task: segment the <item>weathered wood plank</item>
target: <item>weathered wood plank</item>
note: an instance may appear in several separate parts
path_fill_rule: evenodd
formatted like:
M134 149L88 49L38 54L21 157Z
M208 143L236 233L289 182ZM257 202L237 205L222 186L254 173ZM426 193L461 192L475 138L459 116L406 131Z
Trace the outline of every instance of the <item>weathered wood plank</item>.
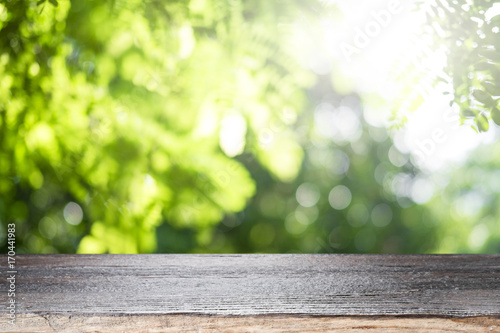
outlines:
M469 316L500 315L500 256L453 255L445 256L416 255L410 256L352 255L27 255L17 257L18 311L22 313L100 313L111 314L142 313L153 314L186 313L231 315L282 314L286 313L324 315L403 315L426 314L453 316ZM1 284L0 301L6 301L6 284Z
M82 325L97 318L103 323L110 323L117 320L127 321L128 316L148 316L155 327L163 323L177 323L173 327L197 320L208 332L213 322L225 323L236 330L249 321L268 323L280 325L287 321L281 316L290 315L297 322L319 321L333 330L343 328L346 320L358 320L354 328L365 319L372 322L369 326L386 325L412 327L420 321L451 324L456 325L471 325L468 329L496 329L500 323L500 255L291 255L17 255L16 296L18 322L26 325L37 320L39 324L54 322L64 322L68 325ZM7 304L7 284L3 282L0 286L0 303ZM460 321L460 317L479 317L486 317L489 322L467 319ZM3 277L5 273L6 256L0 256ZM6 307L0 307L0 318L7 318ZM374 320L382 315L385 321ZM304 326L296 331L305 331Z

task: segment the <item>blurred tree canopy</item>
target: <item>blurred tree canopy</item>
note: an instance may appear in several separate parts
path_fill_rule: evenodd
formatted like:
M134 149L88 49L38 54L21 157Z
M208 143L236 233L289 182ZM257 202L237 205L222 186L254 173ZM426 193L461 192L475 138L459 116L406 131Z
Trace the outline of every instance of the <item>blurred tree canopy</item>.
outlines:
M475 178L468 178L458 187L459 170L451 175L450 183L428 195L428 182L407 156L398 151L386 129L368 124L362 116L362 99L356 94L343 95L334 91L326 76L315 75L295 58L297 46L289 29L297 20L307 21L327 9L324 1L216 0L167 1L153 0L63 0L9 1L0 4L0 221L0 240L5 239L5 225L16 222L18 253L78 252L82 253L311 251L328 252L392 252L481 251L495 249L494 219L500 212L486 211L485 202L498 199L493 192L484 197L474 186ZM490 30L480 44L461 21L447 28L455 34L447 39L451 59L465 47L472 67L464 73L454 61L449 63L448 74L453 77L455 102L460 104L464 117L473 115L480 130L487 128L482 117L495 119L498 63L494 19L483 22ZM475 199L478 209L447 216L455 199ZM454 246L442 241L458 220L467 226L453 231L464 240L472 229L475 236ZM479 13L487 8L480 2L469 7ZM453 20L436 9L443 25ZM484 160L485 167L494 167L498 161Z

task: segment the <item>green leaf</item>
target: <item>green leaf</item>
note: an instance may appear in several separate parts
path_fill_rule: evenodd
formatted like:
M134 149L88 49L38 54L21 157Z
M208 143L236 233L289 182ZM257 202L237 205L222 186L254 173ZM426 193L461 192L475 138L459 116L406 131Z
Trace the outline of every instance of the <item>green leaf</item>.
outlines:
M476 119L476 123L479 131L482 132L487 132L489 128L489 123L487 118L484 114L480 114Z
M476 114L473 110L469 109L461 109L460 112L461 117L464 118L468 118L475 117L476 115Z
M453 77L453 83L454 87L458 87L459 86L464 82L463 79L462 75L461 75L457 73L455 73L455 75Z
M495 50L483 50L479 52L479 55L495 62L500 62L500 52Z
M499 26L500 24L500 15L495 15L497 16L492 17L490 21L489 20L489 25L494 26L492 27Z
M493 108L491 112L491 117L494 122L498 125L500 125L500 110L497 108Z
M494 69L494 65L487 62L482 62L475 64L474 67L477 71L490 71Z
M495 86L492 82L485 81L481 83L487 92L492 96L499 96L500 94L500 88Z
M476 100L483 104L488 105L492 103L493 101L489 94L484 91L477 89L473 91L473 95Z
M50 3L56 7L58 6L58 4L57 0L49 0Z
M494 80L496 85L500 85L500 71L496 70L494 70L491 72L491 76L492 76Z

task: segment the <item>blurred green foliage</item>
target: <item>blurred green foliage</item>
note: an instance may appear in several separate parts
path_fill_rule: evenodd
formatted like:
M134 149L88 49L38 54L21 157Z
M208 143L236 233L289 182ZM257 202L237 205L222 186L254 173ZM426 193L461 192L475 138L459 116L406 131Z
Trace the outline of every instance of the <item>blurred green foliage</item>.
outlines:
M247 209L239 216L226 218L218 228L214 243L215 251L222 238L227 244L223 251L250 252L256 250L266 252L375 253L399 253L432 252L439 238L430 210L415 204L401 192L418 178L418 172L404 155L396 150L385 129L369 125L362 118L362 106L357 95L325 95L319 94L321 102L316 109L314 119L303 118L299 127L310 129L311 142L305 145L305 161L299 177L291 184L273 182L259 170L254 170L253 174L257 181L257 194ZM329 117L341 117L346 121L337 128L327 129L322 125L328 123ZM409 184L402 184L405 179Z
M298 63L287 25L325 10L325 2L243 0L141 1L128 0L8 1L0 5L0 239L3 243L7 223L16 222L18 253L258 252L411 252L498 251L499 232L494 227L499 212L487 205L499 199L494 187L483 189L489 183L476 168L488 169L492 178L498 179L495 169L500 162L478 151L478 165L468 165L474 176L462 178L460 169L449 174L449 182L434 191L434 196L428 203L416 204L411 193L425 188L426 177L394 145L386 129L372 126L364 120L360 95L335 93L327 78L315 75ZM495 77L478 78L455 87L456 101L470 104L459 99L460 89L471 89ZM455 203L470 200L476 202L474 209L464 210ZM496 65L486 57L490 75Z
M301 110L304 98L303 88L311 84L313 77L306 71L294 68L294 61L286 52L286 41L270 22L292 15L297 6L290 6L292 13L263 1L248 3L237 1L88 1L9 1L0 6L1 30L0 55L1 169L1 218L3 222L17 221L20 247L25 252L73 252L78 245L79 252L150 252L156 250L155 229L163 223L195 229L200 238L227 213L240 211L255 191L253 182L243 165L228 156L239 151L221 151L218 133L224 121L231 130L231 120L243 120L244 132L243 143L272 174L283 180L294 179L301 165L302 151L294 140L284 140L294 134L290 131L265 150L255 143L261 130L270 122L280 124L283 111L293 118Z
M500 197L500 145L496 142L481 147L472 154L465 165L453 167L432 175L422 172L412 165L410 156L400 153L384 129L371 126L359 118L363 134L353 143L325 140L319 144L305 146L305 162L301 173L293 184L276 183L257 166L248 165L257 182L257 194L243 213L228 217L217 227L215 236L208 248L208 252L249 252L258 251L276 253L287 252L318 253L498 253L500 249L499 207ZM347 106L359 111L352 96L338 96L328 102L335 106L336 112ZM339 185L348 190L347 195L337 196Z

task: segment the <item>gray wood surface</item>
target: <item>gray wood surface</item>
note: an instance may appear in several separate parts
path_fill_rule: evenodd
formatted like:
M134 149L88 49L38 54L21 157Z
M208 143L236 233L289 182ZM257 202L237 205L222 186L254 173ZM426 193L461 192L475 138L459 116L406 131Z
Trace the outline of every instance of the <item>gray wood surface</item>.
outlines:
M153 315L164 314L223 315L250 315L293 314L337 316L408 315L446 317L488 316L498 318L500 314L500 255L265 255L158 255L16 255L17 271L16 287L17 314L58 315ZM7 304L7 285L3 277L0 286L0 303ZM0 256L2 276L6 276L7 256ZM5 307L0 307L0 316L8 312Z

